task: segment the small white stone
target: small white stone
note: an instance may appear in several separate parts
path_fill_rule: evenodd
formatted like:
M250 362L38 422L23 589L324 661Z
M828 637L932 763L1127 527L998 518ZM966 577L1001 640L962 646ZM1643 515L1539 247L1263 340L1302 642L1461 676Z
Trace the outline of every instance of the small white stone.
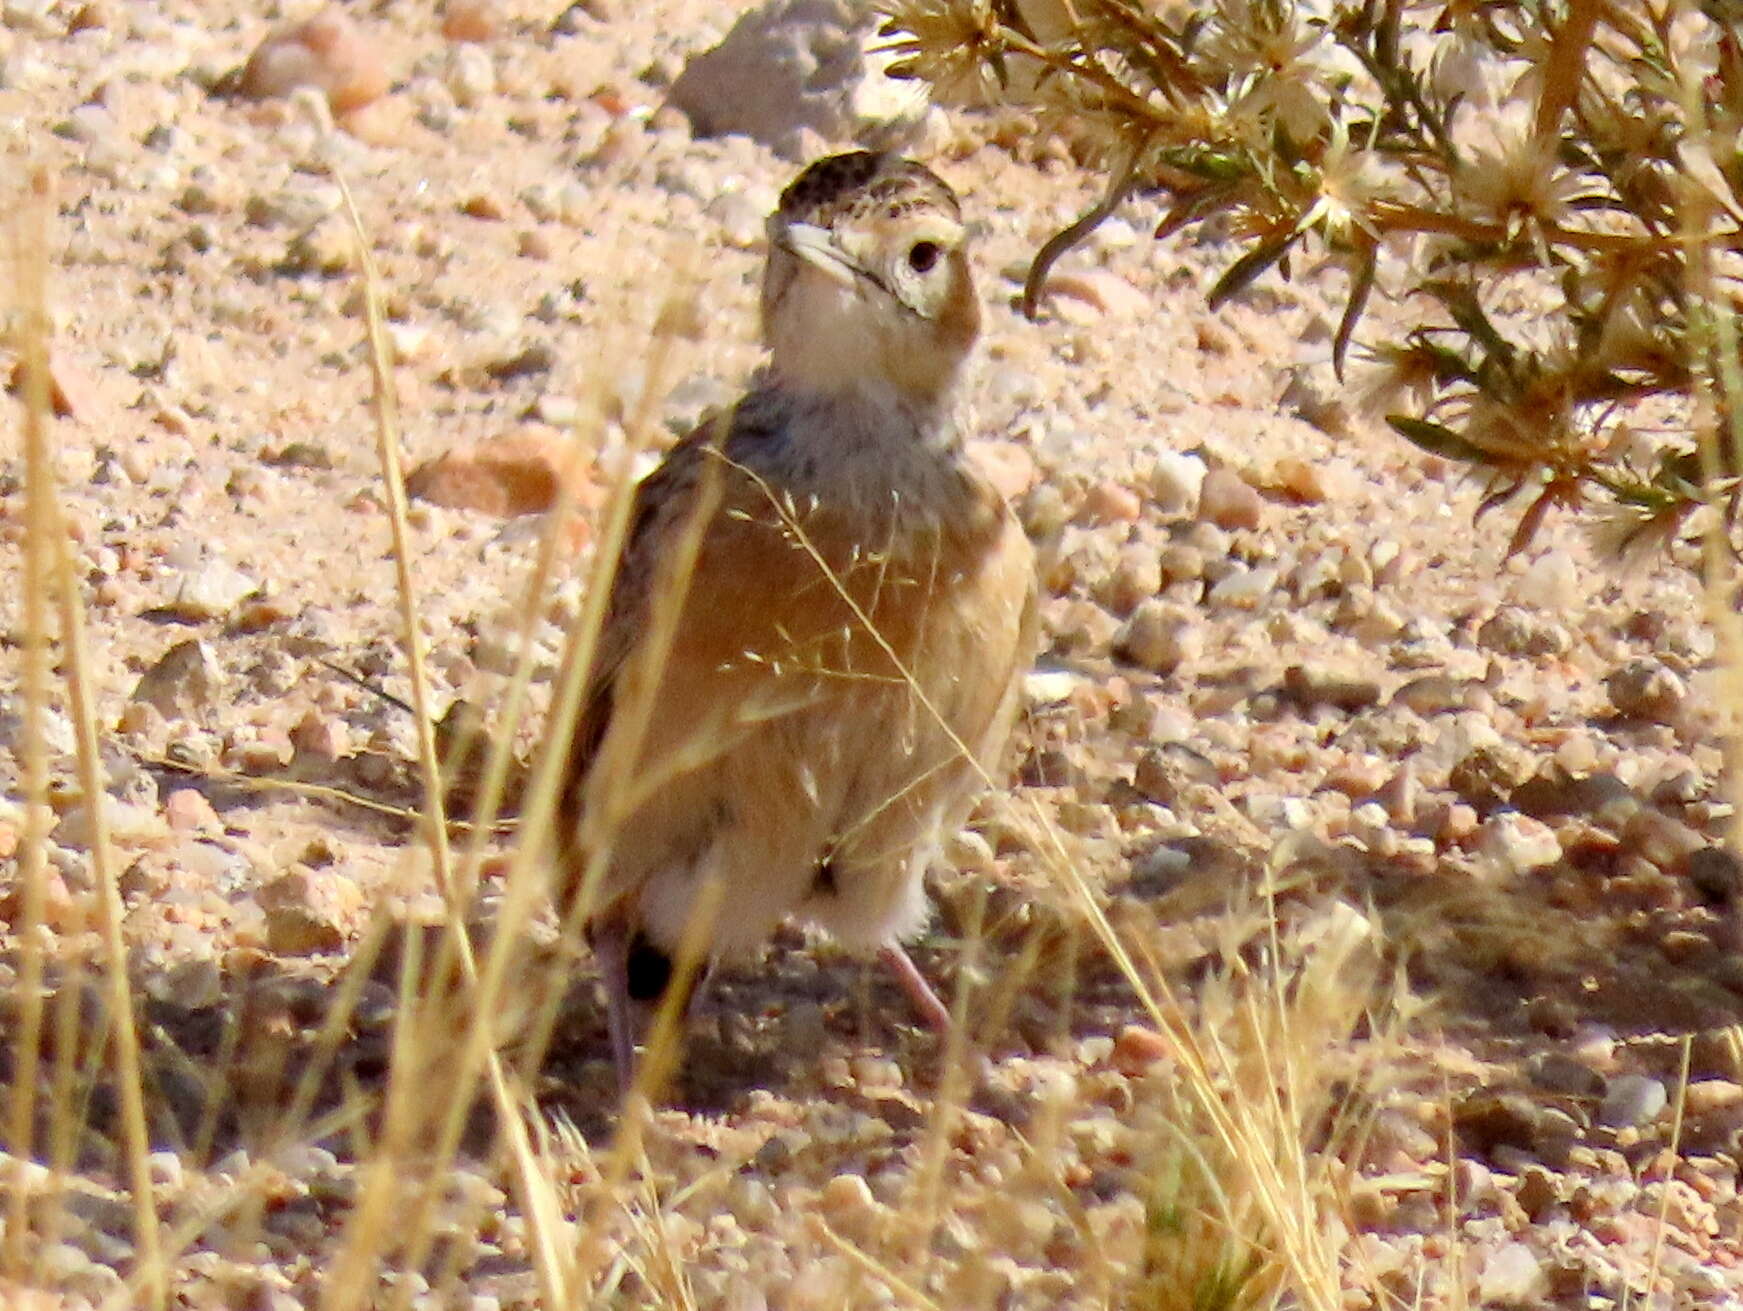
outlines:
M1560 859L1561 851L1554 831L1540 821L1518 813L1506 812L1492 816L1484 825L1479 838L1479 851L1505 875L1519 875L1554 864Z
M44 706L37 722L46 748L53 755L72 755L76 748L76 734L71 719L56 708ZM25 732L24 703L20 696L0 694L0 747L16 754L22 752Z
M1546 1280L1541 1261L1530 1248L1519 1242L1508 1242L1492 1252L1484 1263L1478 1279L1478 1298L1485 1304L1512 1306L1536 1305L1540 1300Z
M1522 603L1548 610L1567 610L1581 598L1576 565L1567 551L1550 550L1531 563L1514 588L1515 594Z
M1255 609L1276 589L1279 572L1275 566L1261 566L1256 568L1232 572L1219 581L1210 591L1206 599L1210 605L1239 609Z
M426 354L430 341L430 329L424 325L398 321L390 321L384 326L395 359L402 362L409 362L420 358Z
M445 83L456 104L467 109L476 106L495 92L497 81L495 68L488 53L476 44L464 43L450 47Z
M1604 685L1611 701L1621 715L1650 722L1665 723L1675 718L1687 697L1687 685L1679 675L1656 659L1639 659L1620 666L1608 675Z
M1171 673L1182 664L1195 660L1203 651L1203 638L1200 624L1190 613L1153 600L1140 604L1115 640L1115 651L1121 658L1150 671L1163 674Z
M102 812L109 838L124 845L137 846L166 836L167 828L160 816L152 809L104 795ZM60 820L53 832L54 840L70 849L88 850L95 842L95 826L89 805L80 805L68 811Z
M1085 681L1080 675L1071 670L1035 670L1026 676L1024 682L1025 700L1032 705L1058 704L1066 701L1077 687Z
M741 190L733 190L717 196L707 204L706 211L720 226L721 234L729 245L742 249L750 249L759 245L763 238L765 215L770 207Z
M181 1189L185 1176L185 1172L183 1162L179 1154L173 1151L163 1150L148 1154L148 1168L154 1184L175 1191Z
M1174 452L1163 452L1157 456L1150 473L1149 490L1154 506L1163 514L1188 514L1196 507L1207 469L1199 456Z
M1625 1074L1610 1080L1598 1112L1599 1123L1612 1128L1637 1127L1652 1123L1668 1105L1668 1095L1663 1081L1643 1075Z
M216 619L228 614L242 599L257 589L256 581L219 558L213 558L183 575L176 589L173 607L178 614L195 619Z

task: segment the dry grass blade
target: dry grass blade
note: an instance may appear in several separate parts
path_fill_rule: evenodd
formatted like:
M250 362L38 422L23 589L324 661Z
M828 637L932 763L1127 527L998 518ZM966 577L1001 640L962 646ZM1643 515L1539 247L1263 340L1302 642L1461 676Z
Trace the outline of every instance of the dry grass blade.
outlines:
M1680 1045L1680 1057L1677 1089L1672 1105L1672 1124L1667 1150L1673 1160L1678 1156L1682 1140L1692 1059L1693 1035L1684 1035ZM1668 1219L1672 1192L1669 1179L1660 1183L1660 1193L1655 1218L1655 1227L1645 1286L1649 1290L1656 1288L1669 1226Z
M32 181L37 198L23 206L14 229L14 294L19 307L28 307L32 321L23 337L25 368L24 454L28 470L22 601L24 719L22 745L25 817L19 874L23 889L19 983L20 1019L15 1039L15 1071L9 1099L7 1147L14 1160L29 1160L34 1146L39 1054L42 1034L44 959L42 932L49 816L47 756L42 726L49 695L48 587L54 517L46 429L48 402L45 307L46 241L42 211L47 180L40 172ZM26 1208L31 1190L15 1183L8 1194L5 1257L9 1278L23 1279L28 1258Z
M62 648L76 747L77 772L91 826L90 852L105 963L109 1040L113 1045L115 1082L121 1103L123 1143L132 1195L136 1267L142 1283L142 1305L160 1308L167 1298L167 1273L161 1253L140 1059L115 863L108 833L104 800L107 795L100 758L82 600L68 537L60 516L53 467L44 434L48 404L46 280L48 185L45 173L35 176L25 221L31 228L20 263L26 366L29 373L26 447L27 473L33 506L32 531L44 535L33 551L31 592L47 584L39 570L51 563L60 609Z
M677 277L677 289L661 311L647 355L646 382L625 427L626 440L619 477L606 506L581 611L569 628L560 664L561 675L547 715L547 725L520 810L517 844L507 877L513 913L520 913L525 900L544 887L557 853L553 837L560 795L567 779L575 730L602 629L620 551L635 502L635 484L629 473L656 430L656 401L671 380L682 335L670 328L683 320L696 295L694 277L687 273ZM595 814L588 836L590 863L564 914L561 942L579 944L592 893L609 857L612 827ZM521 1044L523 1077L532 1077L541 1063L555 1025L562 987L552 979L539 999L535 1015ZM506 967L513 944L508 934L498 933L493 948L498 970Z
M442 778L423 650L396 418L396 405L377 279L362 220L345 180L335 173L353 230L363 282L378 442L393 541L405 647L410 668L425 796L427 834L441 892L446 902L448 928L468 992L476 988L477 970L456 893L445 824ZM358 1206L351 1238L328 1286L324 1304L336 1311L356 1306L365 1293L367 1271L386 1236L384 1219L399 1185L390 1149L410 1144L413 1120L428 1112L428 1105L412 1097L403 1080L430 1072L426 1061L415 1058L408 1063L395 1062L393 1078L402 1082L390 1091L389 1130ZM544 1299L551 1306L567 1305L567 1283L560 1245L552 1231L558 1222L548 1183L539 1173L521 1111L492 1043L484 1012L475 1014L474 1024L485 1030L482 1040L468 1045L468 1053L482 1058L500 1131L507 1140Z

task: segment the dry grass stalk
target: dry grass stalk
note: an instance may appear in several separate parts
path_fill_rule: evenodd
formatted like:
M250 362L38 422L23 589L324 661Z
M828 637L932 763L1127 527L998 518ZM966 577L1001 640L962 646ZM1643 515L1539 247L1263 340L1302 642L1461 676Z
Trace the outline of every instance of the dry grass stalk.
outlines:
M23 890L20 930L20 1021L15 1043L15 1074L9 1101L7 1149L16 1164L29 1160L34 1147L39 1052L42 1034L44 962L43 941L44 886L47 873L46 841L50 816L48 768L43 726L49 695L48 581L54 514L46 424L48 396L45 311L47 255L41 202L24 206L14 230L14 292L18 306L34 310L21 339L26 363L23 441L26 466L32 472L26 488L27 527L22 581L22 683L24 711L21 757L26 810L18 867ZM5 1250L7 1275L16 1281L26 1277L29 1188L16 1184L9 1190Z
M335 171L356 241L363 284L378 445L392 534L405 646L410 669L426 807L427 838L447 911L447 943L459 961L463 991L475 994L479 975L456 892L445 822L444 790L423 652L397 425L397 408L379 288L364 226L348 186ZM423 1008L423 1032L414 1032L410 988L401 987L407 1014L402 1015L388 1092L387 1127L352 1218L349 1235L324 1294L323 1305L337 1311L356 1306L366 1294L368 1271L387 1236L386 1216L397 1198L403 1167L430 1110L427 1079L444 1063L433 1059L454 1019L439 996ZM567 1269L555 1231L560 1223L528 1137L519 1097L515 1094L491 1038L493 1010L482 1006L471 1011L470 1034L454 1092L466 1092L472 1067L481 1064L511 1160L544 1300L553 1307L568 1303ZM442 1117L434 1175L443 1176L458 1144L463 1107L455 1097ZM402 985L413 983L415 953L408 951Z
M99 752L81 595L56 489L56 475L45 432L49 408L47 283L50 186L45 170L31 178L30 193L22 212L16 279L26 377L25 453L29 521L26 551L27 711L27 802L31 837L25 850L26 934L33 940L41 930L44 834L40 827L47 813L46 766L40 727L47 703L47 598L51 585L59 603L62 658L67 668L68 711L74 727L78 778L89 819L96 913L104 956L106 1033L85 1050L94 1065L111 1042L115 1082L121 1105L122 1147L132 1192L136 1273L142 1306L162 1307L167 1295L167 1271L161 1254L137 1031L122 931L122 911L104 806L106 791ZM13 1150L20 1160L32 1155L43 958L38 945L25 953L26 994L20 1072L13 1094ZM71 1080L73 1053L82 1048L73 1030L77 1016L66 993L58 1011L60 1047L55 1082L59 1091ZM51 1159L59 1165L70 1158L79 1099L69 1097L55 1102ZM18 1245L24 1241L29 1186L19 1180L12 1215ZM9 1240L9 1259L22 1251Z

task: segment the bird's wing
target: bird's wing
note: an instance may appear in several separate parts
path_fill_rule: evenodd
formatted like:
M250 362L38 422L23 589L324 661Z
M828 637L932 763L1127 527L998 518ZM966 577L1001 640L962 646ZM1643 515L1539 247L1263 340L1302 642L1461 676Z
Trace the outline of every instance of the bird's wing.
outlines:
M612 720L619 678L645 627L651 598L668 554L696 506L708 453L723 441L729 416L710 416L670 449L660 464L639 483L612 580L611 591L596 644L571 743L564 798L565 823L571 833L579 820L585 787Z

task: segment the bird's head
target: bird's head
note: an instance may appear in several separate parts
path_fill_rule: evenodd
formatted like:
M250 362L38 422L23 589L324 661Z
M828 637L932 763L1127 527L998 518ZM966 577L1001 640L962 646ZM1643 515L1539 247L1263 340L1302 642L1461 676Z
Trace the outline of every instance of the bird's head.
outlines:
M980 316L965 249L966 234L956 196L942 180L921 165L890 154L862 151L828 157L811 164L788 186L768 224L769 250L762 291L762 327L776 376L790 385L817 391L842 391L872 383L925 403L943 398L978 334Z

